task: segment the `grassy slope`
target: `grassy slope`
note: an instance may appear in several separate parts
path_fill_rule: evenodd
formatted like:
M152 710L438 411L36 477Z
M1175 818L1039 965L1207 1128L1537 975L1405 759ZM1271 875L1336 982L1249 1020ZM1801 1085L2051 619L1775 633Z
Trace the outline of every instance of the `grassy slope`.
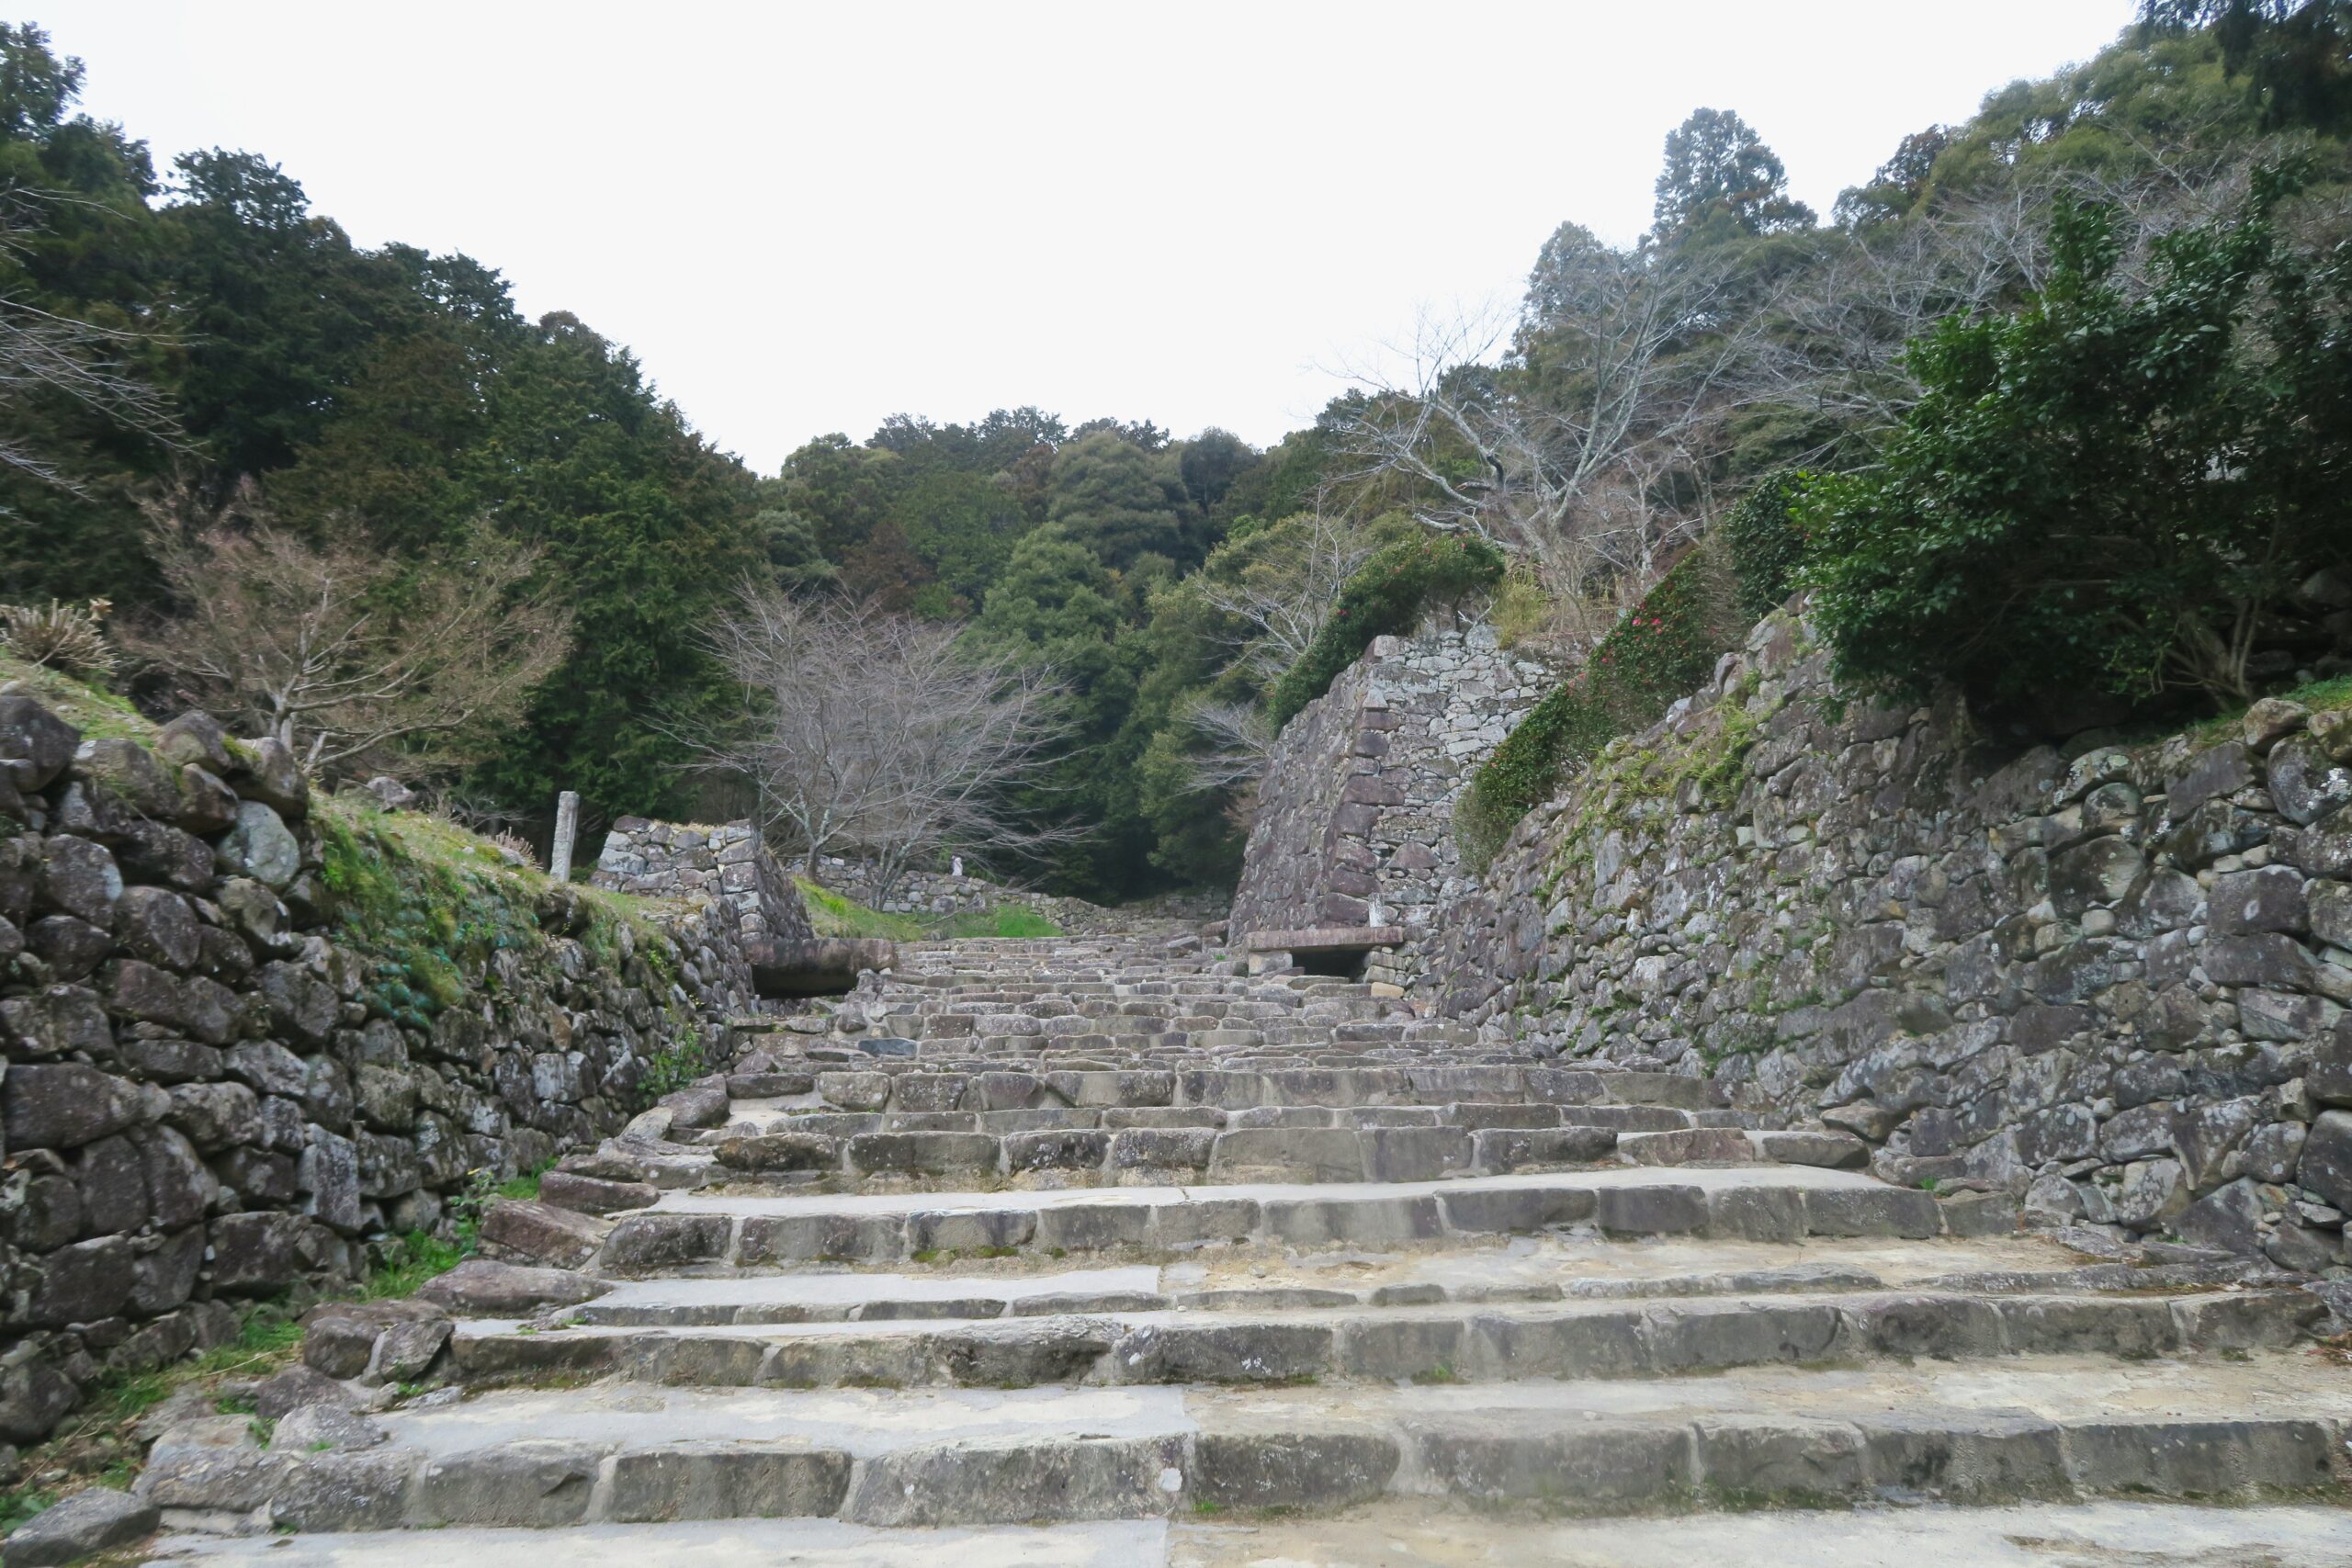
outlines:
M1062 935L1061 928L1042 915L1025 908L1003 907L985 911L968 911L944 919L877 911L802 877L795 877L818 936L916 940L944 937L1043 938Z

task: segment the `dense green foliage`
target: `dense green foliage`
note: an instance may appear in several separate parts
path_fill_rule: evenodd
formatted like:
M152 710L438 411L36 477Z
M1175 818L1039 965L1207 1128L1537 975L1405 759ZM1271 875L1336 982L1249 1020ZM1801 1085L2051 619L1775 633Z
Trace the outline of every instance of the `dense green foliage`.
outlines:
M2352 250L2307 255L2282 243L2275 218L2282 192L2270 178L2240 211L2163 237L2143 289L2122 287L2113 213L2086 206L2061 209L2051 283L2012 312L1942 322L1913 353L1927 395L1886 444L1875 468L1823 483L1812 506L1817 617L1833 646L1839 677L1860 685L1917 694L1942 679L1996 704L2082 687L2141 700L2185 684L2232 706L2250 698L2259 648L2294 638L2279 623L2291 591L2315 570L2352 566Z
M1594 648L1585 668L1538 703L1476 773L1456 808L1456 833L1473 864L1484 865L1526 812L1555 794L1571 768L1589 758L1612 738L1648 725L1708 678L1721 655L1736 645L1749 621L1737 611L1732 576L1712 547L1690 550Z
M96 396L33 387L0 399L0 601L114 600L119 615L164 607L142 507L181 508L201 518L250 495L290 532L356 531L388 558L433 560L485 527L535 549L575 628L568 660L464 778L436 781L537 823L560 787L585 795L589 820L707 808L673 734L736 705L701 646L745 580L840 592L963 628L970 647L1048 668L1069 722L1063 755L1018 808L1033 827L1064 829L1046 851L988 869L1102 900L1234 875L1271 728L1324 690L1373 637L1505 577L1503 558L1414 520L1499 543L1507 553L1513 645L1582 671L1554 693L1480 773L1462 811L1465 834L1489 846L1566 769L1705 677L1743 623L1816 582L1849 678L1894 686L1951 677L1997 696L2036 683L2251 688L2334 669L2282 586L2346 533L2346 265L2330 249L2352 164L2352 0L2147 0L2143 22L2093 61L1988 94L1978 114L1906 136L1825 228L1791 195L1781 158L1726 108L1696 110L1667 139L1651 231L1613 247L1572 221L1536 257L1515 333L1494 363L1451 365L1430 385L1335 398L1311 425L1261 451L1216 428L1178 439L1147 419L1071 423L1035 405L998 408L967 424L894 414L863 440L832 433L805 443L773 474L754 474L701 436L647 381L633 356L571 315L520 316L503 278L465 255L358 245L266 159L244 152L186 153L160 176L143 142L74 110L82 71L29 26L0 29L0 302L78 326L81 351L119 374ZM2205 223L2231 170L2290 153L2308 171L2310 196ZM2110 242L2079 213L2050 254L2052 194L2096 189L2125 204ZM174 700L135 670L124 691L159 712ZM1610 606L1639 602L1594 648Z
M1426 612L1496 586L1506 564L1500 552L1484 542L1463 535L1418 538L1381 548L1347 581L1328 621L1301 658L1275 683L1268 698L1269 717L1277 725L1284 723L1326 689L1379 636L1409 633Z
M1784 470L1758 480L1726 513L1720 528L1736 585L1736 608L1749 621L1758 620L1779 606L1792 592L1806 558L1805 524L1802 505L1811 476L1800 470Z

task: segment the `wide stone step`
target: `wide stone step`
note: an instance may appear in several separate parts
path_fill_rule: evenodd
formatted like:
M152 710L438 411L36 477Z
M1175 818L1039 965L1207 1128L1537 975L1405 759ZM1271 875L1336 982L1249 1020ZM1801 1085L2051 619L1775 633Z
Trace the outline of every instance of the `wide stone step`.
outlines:
M2261 1261L2220 1254L2196 1261L2137 1262L2087 1258L2035 1233L1972 1238L1807 1237L1796 1243L1652 1236L1616 1241L1581 1226L1534 1235L1480 1235L1376 1252L1227 1245L1152 1261L1040 1255L937 1258L911 1269L814 1262L757 1271L730 1270L620 1280L479 1261L435 1283L427 1292L459 1316L507 1320L527 1314L597 1326L678 1326L1030 1317L1046 1314L1159 1311L1271 1313L1452 1304L1456 1306L1881 1292L2059 1296L2272 1288L2295 1281Z
M1474 1516L1403 1502L1380 1503L1340 1518L1227 1520L1204 1517L1170 1524L1166 1556L1137 1555L1139 1568L1456 1568L1464 1563L1494 1568L1690 1568L1697 1562L1740 1568L1915 1568L1925 1563L1962 1568L2352 1568L2352 1534L2342 1508L2309 1505L2225 1507L2177 1503L2101 1501L1997 1506L1711 1513L1668 1517L1545 1521Z
M789 1519L729 1519L672 1524L601 1525L541 1530L449 1528L435 1530L429 1546L436 1568L509 1568L526 1560L550 1558L569 1568L642 1568L690 1564L695 1568L1166 1568L1170 1528L1162 1520L1123 1520L972 1529L894 1530L797 1517ZM160 1542L158 1559L253 1568L413 1568L418 1540L403 1531L229 1539L177 1534Z
M1814 1365L1925 1357L1946 1360L2073 1353L2127 1357L2286 1348L2326 1313L2320 1300L2301 1289L2159 1296L2022 1295L1987 1299L1950 1292L1891 1292L1715 1300L1256 1312L1218 1301L1193 1311L1089 1311L1044 1297L910 1302L927 1319L952 1309L963 1322L882 1321L885 1300L861 1303L854 1322L671 1328L469 1326L451 1341L455 1374L469 1387L558 1373L705 1387L972 1387L1377 1382L1476 1382L1676 1375L1781 1363ZM1058 1308L1059 1314L1001 1323L972 1320ZM601 1316L592 1303L562 1315L565 1322Z
M1923 1190L1890 1187L1860 1174L1801 1166L1736 1168L1633 1168L1421 1182L1119 1187L1061 1190L785 1196L669 1191L652 1207L607 1221L510 1200L492 1206L481 1233L492 1247L523 1259L630 1277L684 1269L763 1269L823 1259L882 1265L952 1253L1181 1251L1217 1243L1255 1242L1290 1247L1394 1246L1585 1225L1615 1236L1691 1235L1777 1242L1815 1236L1928 1236L1998 1234L2014 1228L2015 1208L2007 1200L1970 1194L1944 1201Z
M1420 1181L1577 1168L1612 1162L1667 1167L1745 1164L1859 1166L1865 1150L1850 1137L1708 1127L1621 1133L1573 1111L1563 1123L1523 1127L1427 1124L1374 1111L1338 1112L1356 1124L1329 1125L1335 1113L1321 1109L1230 1113L1178 1109L1106 1112L1101 1125L1072 1125L1083 1113L1043 1111L817 1114L747 1123L710 1137L692 1184L752 1188L857 1187L877 1180L910 1189L997 1184L1063 1189L1176 1182L1223 1185L1268 1180L1320 1183ZM548 1200L598 1213L636 1204L600 1185L575 1201L569 1184L548 1183ZM624 1143L594 1156L596 1171L621 1171L631 1152ZM693 1173L698 1147L673 1146L662 1163Z
M527 1556L551 1555L570 1568L643 1568L647 1564L695 1563L697 1568L1460 1568L1463 1563L1599 1568L1686 1568L1695 1562L1736 1562L1742 1568L1898 1568L1928 1562L1999 1568L2130 1564L2133 1568L2202 1568L2260 1564L2352 1568L2352 1539L2343 1509L2319 1505L2217 1506L2110 1501L1831 1512L1819 1509L1563 1522L1470 1515L1413 1500L1389 1500L1333 1518L1193 1517L976 1529L898 1530L803 1518L600 1526L546 1531L451 1529L437 1532L430 1544L438 1568L505 1568ZM160 1543L159 1557L243 1568L412 1568L416 1541L399 1531L369 1535L225 1538L174 1536Z
M1671 1110L1688 1113L1661 1125L1690 1125L1689 1115L1726 1115L1724 1093L1713 1081L1665 1073L1445 1064L1299 1069L1109 1067L995 1063L961 1071L913 1060L915 1043L901 1055L876 1040L856 1064L779 1060L773 1071L747 1070L739 1077L770 1079L769 1094L815 1095L815 1102L840 1110L947 1111L1071 1107L1204 1107L1227 1111L1295 1107L1323 1108L1468 1105ZM1521 1125L1557 1124L1538 1113Z
M2313 1377L2303 1357L2254 1351L2240 1361L2120 1361L2074 1357L1824 1371L1784 1367L1736 1370L1702 1378L1216 1390L1151 1387L983 1390L695 1390L620 1382L560 1391L513 1391L376 1418L376 1433L264 1448L244 1416L206 1417L160 1439L137 1488L175 1519L242 1516L289 1531L457 1527L554 1528L597 1522L806 1516L879 1528L966 1527L1270 1509L1320 1515L1399 1496L1491 1509L1623 1516L1719 1502L1744 1506L1940 1500L1964 1504L2106 1495L2241 1500L2345 1496L2337 1468L2352 1410L2352 1383Z

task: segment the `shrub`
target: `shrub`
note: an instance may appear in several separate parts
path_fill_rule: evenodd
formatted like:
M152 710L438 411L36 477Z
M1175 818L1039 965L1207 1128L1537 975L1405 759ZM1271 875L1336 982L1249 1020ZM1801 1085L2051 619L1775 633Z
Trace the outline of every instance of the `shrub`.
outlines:
M119 662L101 629L101 623L110 605L105 599L93 599L85 606L52 602L46 606L0 605L0 650L37 666L45 666L87 681L112 675Z
M1842 682L1916 698L1945 680L1996 708L2086 691L2143 701L2171 687L2200 689L2222 708L2244 705L2268 663L2289 668L2328 635L2291 603L2294 587L2319 570L2352 565L2346 478L2352 471L2352 249L2303 257L2278 242L2269 216L2285 186L2266 173L2241 210L2158 240L2143 286L2118 279L2116 221L2108 209L2061 204L2053 221L2052 281L2010 314L1944 321L1910 349L1924 393L1869 470L1808 491L1815 614Z
M1725 517L1721 530L1736 585L1736 604L1739 614L1751 623L1762 619L1788 598L1805 562L1807 542L1802 503L1812 476L1801 470L1788 469L1772 474L1757 482Z
M1269 698L1270 717L1278 728L1328 689L1331 682L1362 654L1375 637L1409 633L1427 609L1493 586L1503 576L1504 561L1500 552L1480 540L1459 535L1423 537L1382 548L1343 586L1334 611L1299 660L1277 681Z
M1556 792L1570 767L1589 758L1612 738L1652 723L1675 701L1705 682L1721 654L1736 645L1747 623L1737 615L1733 584L1715 550L1703 545L1689 552L1595 648L1584 669L1537 704L1479 768L1455 807L1456 835L1472 866L1484 868L1525 813Z

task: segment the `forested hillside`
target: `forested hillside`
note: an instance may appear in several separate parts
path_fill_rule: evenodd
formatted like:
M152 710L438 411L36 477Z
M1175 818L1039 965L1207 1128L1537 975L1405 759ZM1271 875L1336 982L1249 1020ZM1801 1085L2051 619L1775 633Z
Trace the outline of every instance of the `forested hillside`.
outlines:
M1409 374L1336 399L1315 423L1262 452L1214 427L1180 439L1149 421L1005 407L960 423L895 415L867 437L821 435L765 475L716 447L651 387L630 353L567 314L523 320L498 272L469 256L358 246L265 155L214 149L159 166L134 131L77 112L81 72L28 23L0 31L0 602L96 601L117 684L160 713L192 700L246 704L334 768L412 773L482 812L535 822L560 787L582 791L592 818L690 810L724 783L682 766L746 701L707 637L748 584L949 625L991 667L1048 670L1059 698L1051 757L1019 774L1011 817L1059 827L992 868L1104 900L1231 878L1255 767L1276 725L1374 636L1446 601L1487 603L1506 637L1559 664L1569 695L1596 642L1659 644L1653 674L1574 699L1618 724L1679 682L1758 588L1702 551L1673 600L1708 627L1671 648L1663 614L1626 615L1769 475L1781 591L1816 582L1862 637L1951 611L1938 593L1820 558L1818 539L1860 558L1898 502L1931 513L1939 499L1871 491L1869 475L1947 463L1891 434L1969 397L1957 337L1942 360L1906 346L1941 330L2109 290L2114 310L2069 328L2095 335L2196 282L2171 236L2201 234L2238 261L2198 275L2235 301L2187 329L2279 331L2276 303L2300 289L2314 352L2241 379L2294 386L2322 428L2267 431L2302 467L2264 506L2287 523L2225 547L2303 578L2345 553L2343 391L2348 6L2332 0L2155 3L2143 25L2080 69L1995 90L1967 124L1921 128L1825 219L1789 197L1782 164L1729 108L1700 108L1668 140L1651 231L1617 246L1568 221L1543 246L1513 317L1439 324ZM246 623L280 617L326 578L355 587L343 618L305 633L345 671L444 654L390 718L340 687L311 699L243 691L224 581L242 583ZM2157 637L2118 687L2128 705L2195 696ZM2245 403L2234 430L2143 464L2187 487L2259 423ZM2312 673L2320 652L2270 658L2250 632L2233 696ZM1849 660L1857 680L1971 679L1924 656ZM2186 427L2204 381L2106 434ZM2174 581L2168 634L2218 614ZM1547 730L1534 765L1512 788L1539 788L1562 742ZM2288 591L2272 583L2240 608L2259 622Z

